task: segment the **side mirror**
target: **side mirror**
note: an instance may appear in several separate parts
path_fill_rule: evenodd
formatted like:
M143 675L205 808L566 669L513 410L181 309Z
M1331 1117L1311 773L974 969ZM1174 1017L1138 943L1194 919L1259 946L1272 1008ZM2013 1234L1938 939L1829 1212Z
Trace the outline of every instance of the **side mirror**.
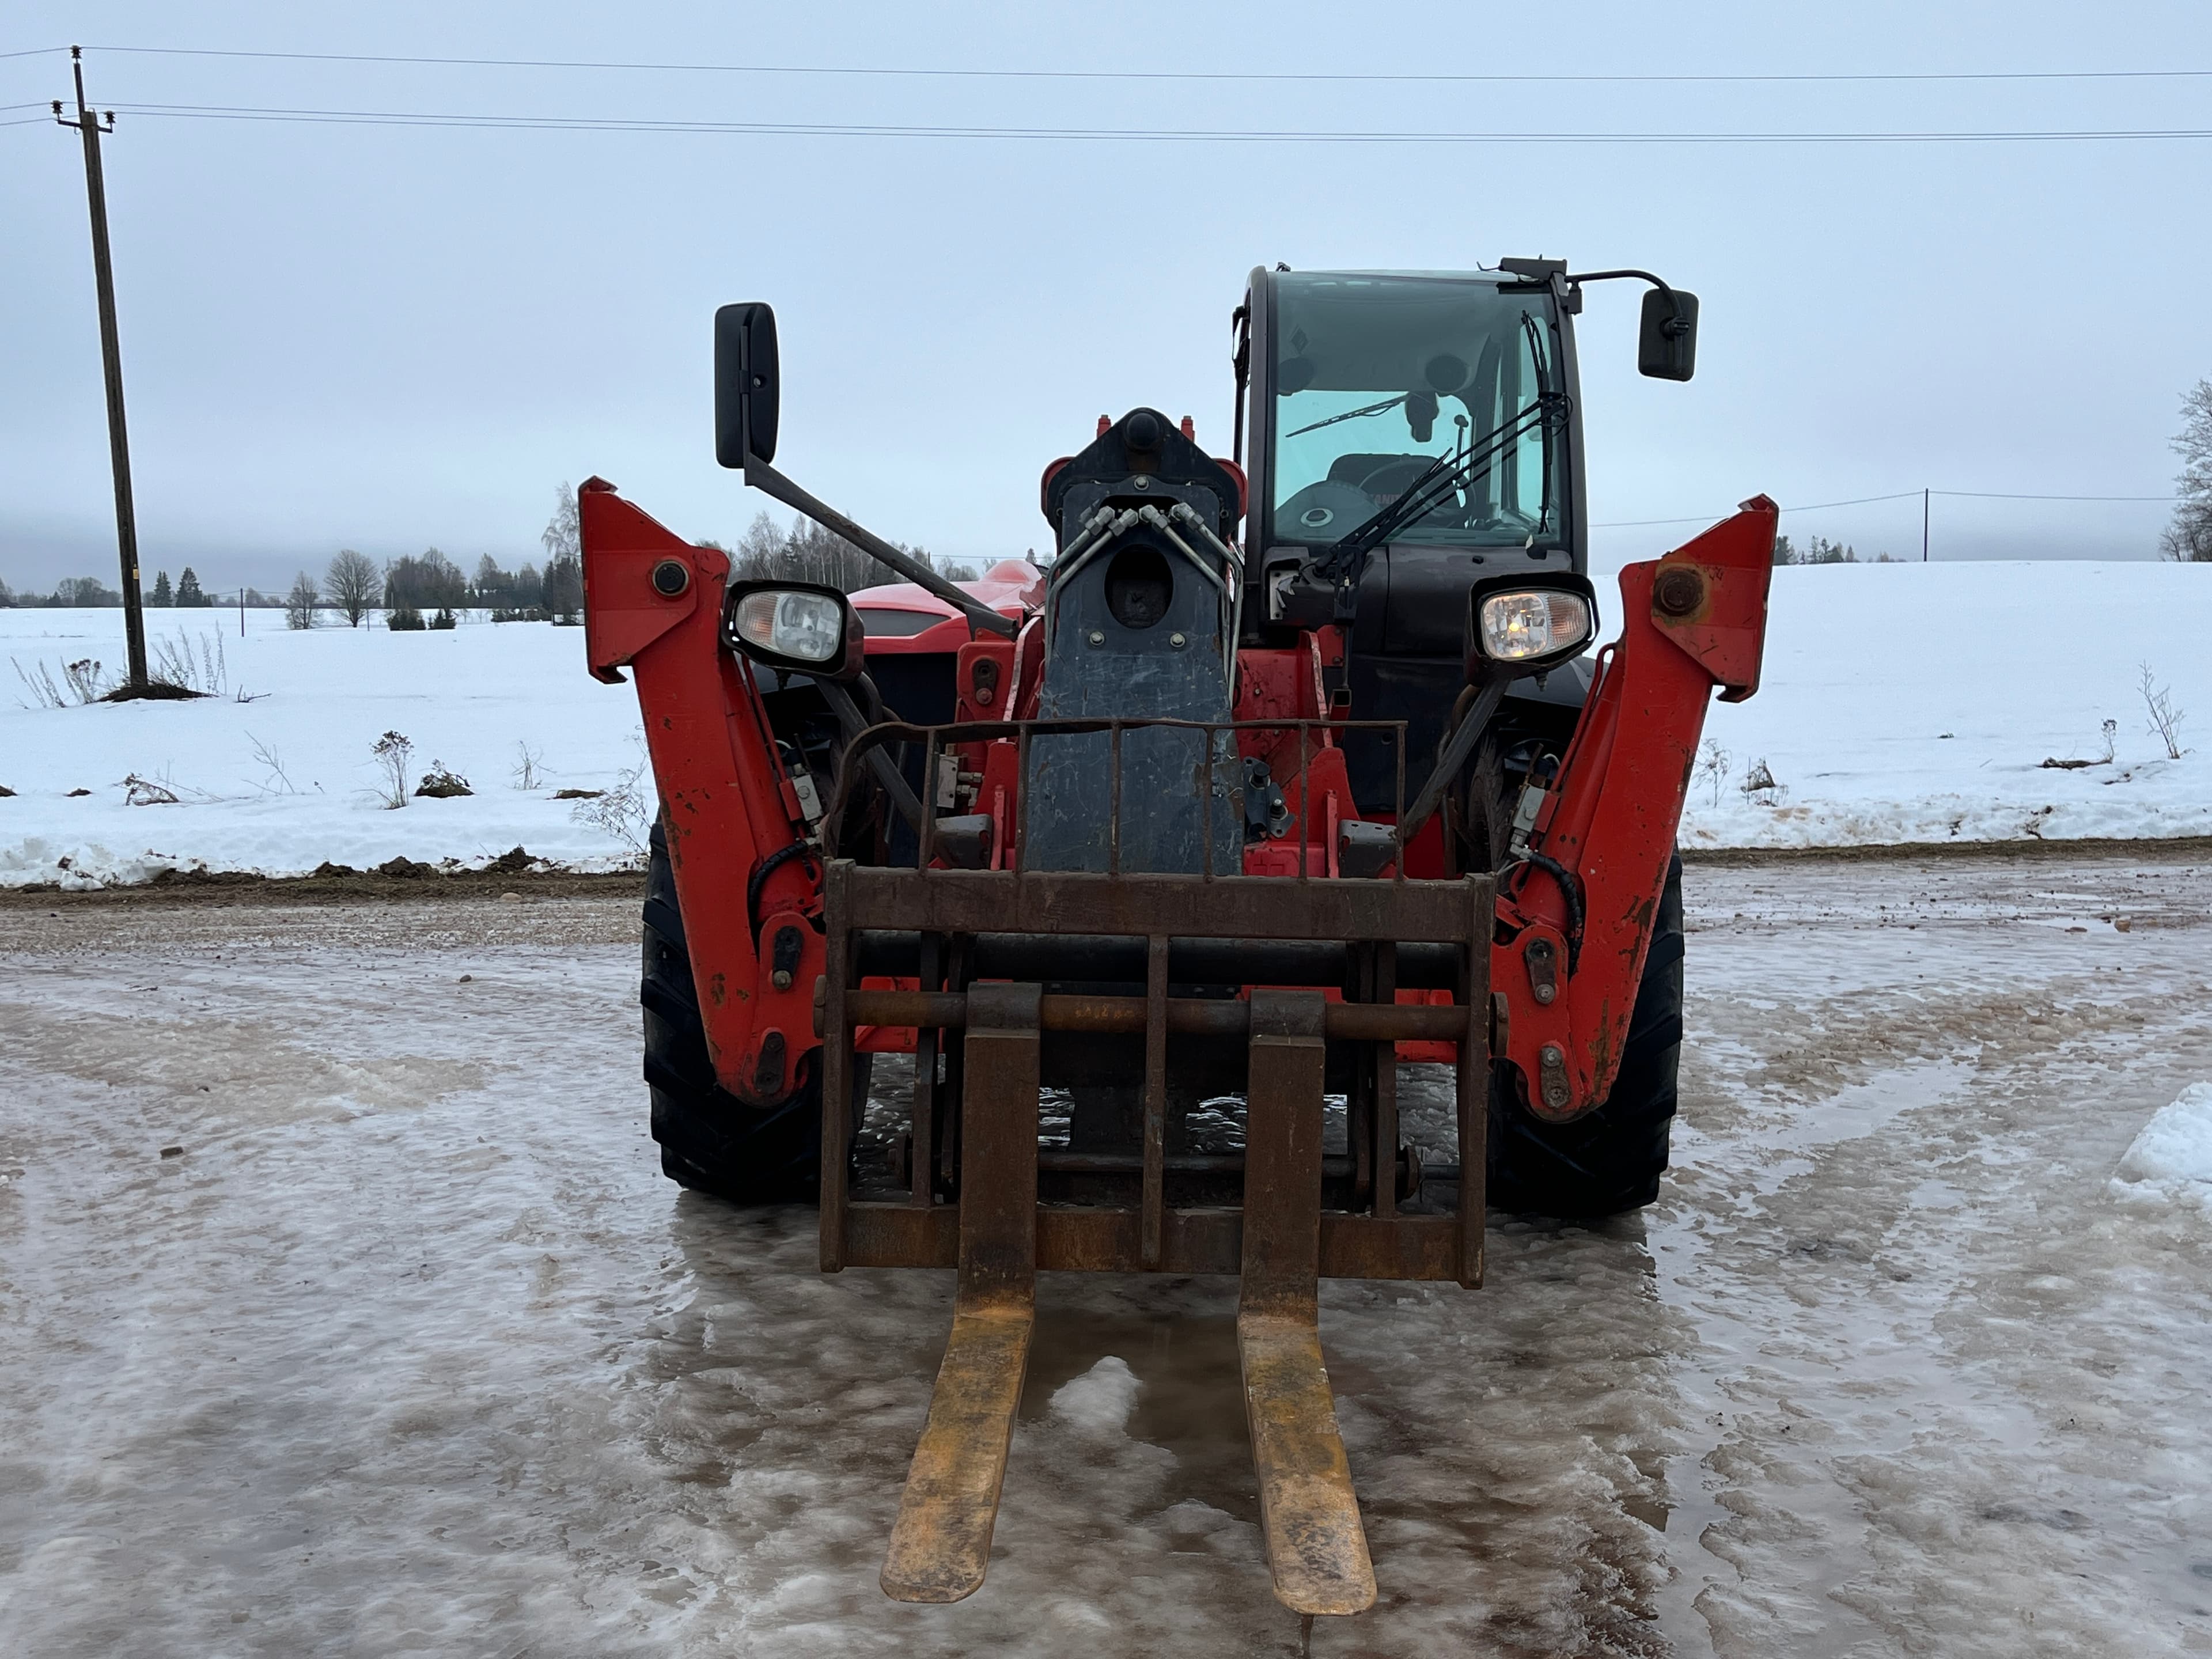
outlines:
M1470 591L1464 641L1465 674L1468 684L1479 685L1547 672L1580 654L1595 636L1598 623L1594 586L1587 577L1563 573L1493 577L1476 583Z
M779 398L777 339L773 308L763 302L723 305L714 314L714 375L717 461L726 468L743 470L749 457L765 463L773 461L776 445Z
M1694 371L1698 304L1696 295L1682 289L1661 290L1654 288L1644 295L1639 337L1638 368L1643 376L1682 381L1692 380Z
M727 590L723 618L724 641L730 648L765 666L829 680L855 678L864 668L864 631L858 615L842 592L826 585L755 580L733 582Z

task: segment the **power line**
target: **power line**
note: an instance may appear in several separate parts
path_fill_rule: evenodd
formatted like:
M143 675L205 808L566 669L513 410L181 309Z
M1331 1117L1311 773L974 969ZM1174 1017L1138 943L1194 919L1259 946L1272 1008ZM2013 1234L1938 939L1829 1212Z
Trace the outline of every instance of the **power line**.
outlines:
M1917 489L1835 501L1783 507L1783 514L1814 512L1838 507L1934 496L1956 498L2021 500L2079 502L2130 502L2170 504L2179 498L2170 495L2116 495L1971 491L1936 489L1927 490ZM1591 524L1591 529L1658 526L1692 523L1707 524L1728 516L1725 513L1689 515L1682 517Z
M458 57L106 46L89 49L141 55L446 67L476 67L786 76L1060 81L1278 83L1282 82L1490 84L1760 84L2100 81L2212 78L2212 69L2164 69L1929 71L1682 73L1443 73L1328 71L1143 70L700 63Z
M1261 129L1152 129L958 125L830 122L743 122L223 106L117 104L118 111L153 118L490 130L607 131L679 134L1172 143L1334 143L1364 145L1479 144L1631 146L1635 145L1836 145L1983 143L1989 143L2212 139L2212 129L2025 130L1841 132L1735 132L1452 131Z
M1711 523L1727 514L1691 514L1683 517L1631 521L1615 521L1589 526L1592 529L1653 526L1692 523ZM1832 507L1872 503L1919 497L1923 492L1917 490L1836 501L1784 507L1783 512L1810 512Z
M1990 499L2079 501L2170 503L2179 498L2171 495L2081 495L1936 489L1929 493L1938 496Z

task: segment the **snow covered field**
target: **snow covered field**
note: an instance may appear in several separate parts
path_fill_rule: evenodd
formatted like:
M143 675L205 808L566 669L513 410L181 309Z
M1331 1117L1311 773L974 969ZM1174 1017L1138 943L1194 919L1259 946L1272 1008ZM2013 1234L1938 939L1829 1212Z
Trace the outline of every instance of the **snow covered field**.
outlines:
M638 1075L635 902L577 899L295 907L270 889L263 902L184 905L153 894L1 905L0 1218L0 1651L11 1655L649 1655L1297 1654L1298 1623L1268 1593L1238 1388L1230 1281L1048 1275L988 1583L957 1607L896 1606L874 1583L951 1316L949 1273L817 1271L810 1212L742 1212L677 1190L657 1174ZM2102 858L1692 869L1683 1109L1674 1170L1652 1210L1594 1231L1493 1219L1487 1287L1329 1283L1322 1332L1382 1589L1372 1612L1315 1629L1311 1653L1712 1659L2166 1656L2212 1650L2211 1216L2198 1190L2212 1170L2212 868ZM1431 1146L1449 1114L1409 1085L1408 1128Z
M1686 847L1767 847L2212 835L2212 565L2039 562L1786 568L1775 572L1764 684L1748 703L1715 706L1706 732L1732 758L1727 782L1693 787L1681 839ZM2149 732L2138 682L2145 663L2187 718L2179 734L2185 755L2176 763ZM1788 794L1779 805L1756 805L1739 788L1746 766L1762 759ZM2071 770L2041 767L2045 758L2100 760L2103 720L2116 722L2112 763Z
M178 865L300 874L325 861L365 868L394 857L478 863L514 848L589 868L627 859L631 845L552 791L613 787L643 758L634 693L587 678L580 629L476 623L447 633L390 634L380 627L286 631L279 612L236 612L149 611L154 637L204 647L219 637L230 690L257 699L40 708L11 669L0 687L0 884L128 882ZM1716 707L1707 729L1729 763L1695 787L1682 840L1696 848L2212 835L2212 750L2170 760L2148 731L2136 681L2145 662L2187 718L2181 742L2212 734L2212 568L2166 564L1973 564L1792 568L1777 571L1765 686L1749 704ZM32 674L89 655L113 667L122 656L118 611L0 611L0 653ZM411 779L438 760L472 781L473 797L380 807L372 745L388 730L412 741ZM131 775L166 783L179 804L129 805L122 781ZM1785 792L1770 804L1751 799L1738 786L1760 760ZM2069 770L2041 768L2044 758L2101 760L2104 720L2116 723L2112 763ZM542 757L544 787L522 791L513 777L523 745ZM257 743L283 763L281 777L256 754Z
M624 861L635 849L583 817L595 803L556 800L559 788L612 789L645 758L635 692L593 681L585 670L581 628L477 623L449 631L388 632L380 625L287 630L281 611L249 611L242 639L237 611L149 611L149 641L219 648L228 694L197 701L23 708L33 698L12 668L0 668L0 785L18 793L0 801L0 885L59 879L70 886L141 879L167 866L303 874L325 861L365 869L396 857L479 864L515 848L587 869ZM0 654L30 673L42 661L59 684L64 662L94 656L113 672L123 655L119 611L0 610ZM389 730L411 741L408 805L396 811L381 805L374 744ZM434 761L465 775L477 793L463 799L415 799L411 788ZM167 785L179 805L130 805L121 781L132 774ZM541 758L542 787L525 792L514 777L524 744ZM257 744L283 764L280 778L257 753Z

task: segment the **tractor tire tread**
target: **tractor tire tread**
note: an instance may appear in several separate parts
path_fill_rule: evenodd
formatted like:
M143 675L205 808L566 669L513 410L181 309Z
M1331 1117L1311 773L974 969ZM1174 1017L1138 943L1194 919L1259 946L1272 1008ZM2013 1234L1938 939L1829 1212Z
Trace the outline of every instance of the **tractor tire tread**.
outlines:
M1670 1156L1672 1124L1677 1110L1685 945L1680 855L1671 860L1615 1085L1604 1103L1564 1125L1538 1119L1523 1103L1510 1068L1500 1066L1493 1073L1490 1107L1487 1202L1493 1210L1574 1219L1597 1219L1655 1202Z
M753 1107L719 1086L708 1050L662 824L656 823L649 836L647 896L642 911L642 961L639 995L643 1014L643 1077L650 1089L652 1138L659 1144L663 1175L686 1188L748 1205L814 1201L820 1185L818 1070L794 1097L773 1108ZM869 1056L856 1056L855 1099L865 1103Z

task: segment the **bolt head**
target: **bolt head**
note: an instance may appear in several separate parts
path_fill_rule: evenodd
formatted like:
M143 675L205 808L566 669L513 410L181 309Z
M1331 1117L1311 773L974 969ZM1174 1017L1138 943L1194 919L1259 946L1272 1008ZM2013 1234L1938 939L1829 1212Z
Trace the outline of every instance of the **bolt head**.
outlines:
M656 591L665 597L678 597L687 590L690 581L690 570L681 561L667 558L657 563L651 573L652 584Z
M1169 641L1172 648L1179 650L1186 647L1188 642L1186 637L1182 633L1177 632L1170 635Z
M1087 643L1094 647L1102 647L1105 642L1105 636L1103 631L1093 629L1087 635Z
M1653 606L1664 615L1677 617L1686 617L1698 609L1705 600L1706 584L1701 572L1686 566L1675 566L1661 570L1654 584Z
M789 990L793 982L793 975L789 970L778 969L772 973L771 981L774 988L779 991Z

